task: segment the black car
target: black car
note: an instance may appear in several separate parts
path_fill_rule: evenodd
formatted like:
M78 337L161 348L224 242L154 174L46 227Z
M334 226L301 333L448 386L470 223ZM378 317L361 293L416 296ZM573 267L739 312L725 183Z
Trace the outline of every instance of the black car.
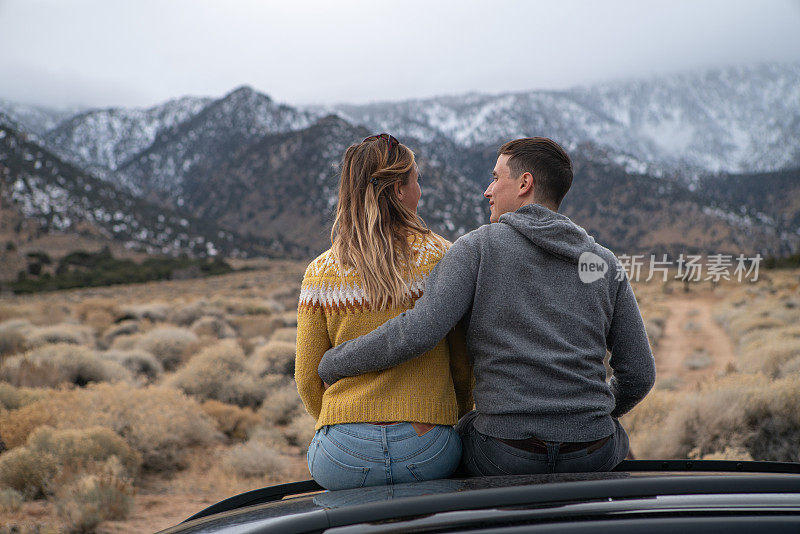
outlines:
M767 462L696 461L673 460L667 461L625 461L612 472L458 478L325 492L313 481L290 483L244 493L211 506L161 534L319 533L471 532L480 533L557 532L561 533L694 532L747 532L800 532L800 464Z

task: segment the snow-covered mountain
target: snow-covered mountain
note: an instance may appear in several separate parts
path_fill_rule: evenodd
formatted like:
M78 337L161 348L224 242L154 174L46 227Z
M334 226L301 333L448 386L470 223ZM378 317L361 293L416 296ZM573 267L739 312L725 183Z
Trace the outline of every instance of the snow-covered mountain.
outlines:
M720 173L764 172L800 166L800 64L766 64L747 67L733 67L641 80L603 84L560 91L535 91L494 95L474 94L362 105L341 105L329 107L351 121L377 131L390 131L400 137L410 137L433 144L444 138L462 147L497 146L509 139L528 136L552 137L571 150L586 142L606 149L614 161L625 166L629 171L655 175L678 172L695 175Z
M42 140L69 161L83 167L99 170L99 174L107 174L103 171L114 171L122 164L151 145L159 134L196 114L214 99L208 98L184 97L145 109L135 108L116 108L92 110L78 114L62 122L57 127L47 130Z
M800 198L800 76L799 64L734 68L557 91L534 91L496 95L474 94L364 105L291 107L245 86L217 99L185 97L145 109L101 109L61 115L51 110L0 102L0 125L32 154L46 153L53 167L74 166L68 174L54 172L16 154L9 146L0 146L0 176L13 193L14 210L41 222L47 231L70 230L64 218L89 221L111 238L135 243L140 250L203 251L209 241L218 250L306 257L324 248L337 192L337 164L346 146L373 132L390 131L417 152L424 192L419 211L434 229L452 239L486 221L486 204L481 195L501 143L515 137L541 135L556 139L568 149L575 167L575 179L562 210L612 249L631 253L636 251L788 254L800 249L800 209L793 198ZM138 215L123 227L90 214L106 202L134 210ZM776 191L766 192L757 184L767 184ZM188 236L175 243L177 233Z

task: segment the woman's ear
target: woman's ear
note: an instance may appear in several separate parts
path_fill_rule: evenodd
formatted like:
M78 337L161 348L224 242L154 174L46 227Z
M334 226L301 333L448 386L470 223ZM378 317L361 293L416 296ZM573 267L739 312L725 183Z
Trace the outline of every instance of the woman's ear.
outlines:
M393 184L395 196L400 200L402 200L403 196L403 192L399 181L397 181Z

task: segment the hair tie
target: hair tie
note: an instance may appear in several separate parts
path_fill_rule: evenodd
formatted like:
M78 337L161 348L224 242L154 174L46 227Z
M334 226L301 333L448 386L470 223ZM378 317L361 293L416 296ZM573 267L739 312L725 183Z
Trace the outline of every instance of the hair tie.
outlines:
M378 182L378 179L376 177L372 177L369 181L371 181L369 182L375 186L377 186Z

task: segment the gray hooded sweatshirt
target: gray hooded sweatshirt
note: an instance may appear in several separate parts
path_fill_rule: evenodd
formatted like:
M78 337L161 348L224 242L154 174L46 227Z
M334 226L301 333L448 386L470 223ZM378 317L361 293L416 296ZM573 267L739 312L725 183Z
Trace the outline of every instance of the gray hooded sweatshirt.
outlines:
M485 435L510 439L534 437L547 441L576 442L597 440L615 432L612 417L620 417L646 396L655 381L655 364L639 309L626 273L612 252L602 246L567 217L534 203L500 217L499 223L484 225L457 240L427 278L423 296L408 310L368 334L329 349L319 365L319 376L329 384L341 378L392 367L432 349L460 320L464 324L468 351L474 365L476 411L475 428ZM607 348L611 352L610 365L614 373L607 384L603 361ZM588 263L599 265L592 272Z

